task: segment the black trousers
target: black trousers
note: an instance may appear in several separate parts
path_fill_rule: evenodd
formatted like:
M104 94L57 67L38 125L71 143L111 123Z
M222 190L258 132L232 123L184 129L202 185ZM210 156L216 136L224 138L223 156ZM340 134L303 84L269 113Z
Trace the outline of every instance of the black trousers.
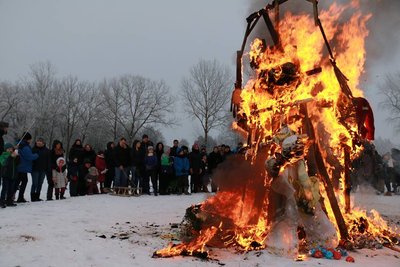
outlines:
M47 196L47 200L51 200L53 195L54 187L54 183L52 179L52 174L51 172L47 172L46 174L47 184L48 182Z
M20 200L24 198L24 195L28 180L28 178L27 173L18 173L17 178L14 185L14 195L18 189L19 191L18 200Z

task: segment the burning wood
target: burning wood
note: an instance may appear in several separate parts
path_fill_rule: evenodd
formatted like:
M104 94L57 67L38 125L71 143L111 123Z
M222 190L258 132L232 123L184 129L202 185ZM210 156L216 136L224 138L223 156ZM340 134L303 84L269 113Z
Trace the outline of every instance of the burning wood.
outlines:
M257 250L266 248L282 255L296 256L301 248L310 248L319 246L333 248L340 246L347 249L388 247L398 244L398 237L375 211L371 215L350 207L349 162L359 154L361 141L368 142L374 138L373 115L368 102L357 87L365 59L364 40L368 33L365 25L371 15L364 16L356 9L354 15L347 24L338 26L335 22L348 6L333 5L330 9L321 13L321 21L318 15L317 1L313 1L314 16L286 14L283 20L276 19L279 24L274 26L268 14L274 10L278 14L278 6L286 1L276 1L247 18L248 25L242 47L238 54L237 79L232 97L232 110L236 120L235 127L247 135L249 148L244 154L233 157L224 163L214 178L222 190L201 204L188 208L182 229L182 244L173 244L153 254L158 257L185 255L209 257L205 247L233 247L241 251ZM247 39L262 15L272 36L272 46L267 46L266 42L258 39L253 40L249 54L250 64L255 76L242 88L242 58ZM335 39L339 45L332 51L329 43ZM324 56L324 46L328 49L329 59ZM338 251L331 250L331 254L339 258ZM339 51L336 59L333 51Z

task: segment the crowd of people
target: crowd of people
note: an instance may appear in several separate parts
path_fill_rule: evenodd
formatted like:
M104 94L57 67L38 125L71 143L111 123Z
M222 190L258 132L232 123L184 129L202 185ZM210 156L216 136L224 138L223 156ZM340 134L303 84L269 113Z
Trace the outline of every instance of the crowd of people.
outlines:
M375 189L377 194L385 194L386 196L390 196L394 194L399 194L400 184L400 157L395 157L399 153L397 149L393 149L383 155L380 155L373 144L366 141L363 145L363 150L357 158L353 160L351 177L352 183L352 190L355 191L359 190L366 186L371 186Z
M25 132L16 145L8 143L4 144L3 135L7 134L9 125L5 122L0 122L0 140L1 192L0 207L15 206L19 203L27 202L24 196L28 180L28 174L31 174L32 180L30 195L32 202L41 201L41 191L45 177L48 185L46 195L48 201L55 199L65 199L65 192L68 187L70 197L107 193L113 188L134 188L139 193L152 195L181 194L187 194L202 192L209 192L209 187L211 183L211 192L217 192L218 186L211 178L213 172L221 162L234 153L228 145L214 146L212 153L207 153L206 148L195 143L190 150L187 146L179 144L179 140L174 140L171 147L165 145L161 142L154 144L147 135L143 135L141 140L134 140L131 147L123 136L117 143L108 142L105 150L101 150L96 153L90 144L83 145L80 139L75 140L66 158L66 152L61 141L57 140L53 141L51 148L48 148L44 139L38 137L33 143L32 136L29 132ZM240 143L235 151L244 145Z
M57 140L53 141L51 148L48 148L44 139L38 137L32 145L32 135L28 132L23 133L19 142L15 145L4 142L3 136L7 133L9 125L5 122L0 122L0 152L1 182L0 203L1 207L16 206L15 202L20 203L28 202L24 197L30 173L32 180L30 195L32 202L41 201L42 186L45 179L48 185L46 195L46 200L65 199L65 192L68 186L70 197L107 193L113 188L133 188L137 193L158 195L175 194L187 194L212 191L217 192L218 186L211 176L218 165L231 155L241 150L244 144L240 143L233 151L226 145L214 146L212 153L207 153L206 148L196 143L190 149L184 145L180 145L178 140L174 140L172 146L167 146L160 142L154 144L147 135L143 135L141 140L134 140L131 147L123 136L117 143L108 142L105 150L101 150L96 153L90 144L83 145L80 139L76 139L69 151L68 157L61 141ZM398 192L400 187L400 155L398 160L393 159L390 153L381 156L377 153L372 144L365 144L364 149L360 156L352 162L352 188L354 192L364 184L372 185L380 193L384 193L386 188L386 195L391 195Z

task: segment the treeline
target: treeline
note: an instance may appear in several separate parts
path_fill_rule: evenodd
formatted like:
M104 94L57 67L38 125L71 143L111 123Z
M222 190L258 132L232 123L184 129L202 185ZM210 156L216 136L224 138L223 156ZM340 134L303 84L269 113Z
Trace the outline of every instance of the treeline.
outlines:
M79 138L85 143L89 143L94 147L102 148L107 140L116 140L123 135L130 142L136 137L146 133L154 140L163 141L162 133L158 130L160 126L170 126L175 120L171 115L174 111L174 100L168 87L163 81L157 81L135 75L123 75L96 83L79 80L76 76L57 77L53 66L49 62L33 64L28 74L17 82L0 82L0 120L9 122L10 126L7 138L17 140L24 131L29 130L34 138L41 137L50 144L53 140L57 139L63 142L66 148L70 147L75 139Z

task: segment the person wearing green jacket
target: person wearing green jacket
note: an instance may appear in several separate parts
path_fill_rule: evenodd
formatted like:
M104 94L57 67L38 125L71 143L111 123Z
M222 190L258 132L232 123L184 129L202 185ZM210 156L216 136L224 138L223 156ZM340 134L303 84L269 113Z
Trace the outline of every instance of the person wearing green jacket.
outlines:
M9 142L3 146L5 150L0 156L1 175L2 179L2 188L0 196L0 207L5 208L8 206L15 206L13 199L13 184L15 179L17 175L17 170L16 170L18 163L19 158L17 153L15 151L14 147Z
M159 181L160 186L159 189L160 195L164 195L169 194L168 189L170 185L171 180L173 173L173 160L170 154L171 149L170 148L166 148L166 150L162 155L161 157Z

